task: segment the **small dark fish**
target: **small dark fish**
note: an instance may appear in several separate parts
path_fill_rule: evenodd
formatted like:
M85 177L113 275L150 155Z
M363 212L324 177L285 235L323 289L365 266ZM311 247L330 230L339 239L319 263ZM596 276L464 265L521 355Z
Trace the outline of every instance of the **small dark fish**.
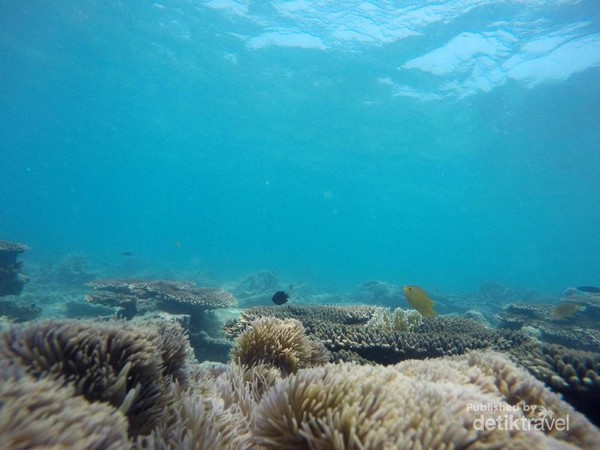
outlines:
M289 294L283 291L278 291L273 295L272 299L273 303L277 305L281 305L285 304L288 300L289 296Z
M600 289L599 287L589 286L581 286L576 288L577 290L585 292L600 294Z
M133 253L126 251L121 253L123 254L121 255L125 256L130 257L134 256Z

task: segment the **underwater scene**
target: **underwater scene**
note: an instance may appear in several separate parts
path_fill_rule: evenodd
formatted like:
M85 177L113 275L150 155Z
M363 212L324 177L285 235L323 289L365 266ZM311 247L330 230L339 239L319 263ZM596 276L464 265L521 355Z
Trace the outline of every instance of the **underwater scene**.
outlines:
M246 0L0 0L0 450L209 450L600 449L600 3L596 0L408 0L404 1Z

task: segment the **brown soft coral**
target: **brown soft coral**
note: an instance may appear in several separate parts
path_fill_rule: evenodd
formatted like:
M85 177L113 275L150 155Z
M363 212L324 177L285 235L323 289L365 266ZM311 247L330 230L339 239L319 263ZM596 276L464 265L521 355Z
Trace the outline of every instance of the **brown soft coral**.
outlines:
M231 352L232 360L243 365L251 366L263 363L278 368L284 375L295 373L298 369L323 364L328 360L329 354L323 345L319 342L311 339L306 336L304 328L300 322L294 319L288 319L284 320L271 317L258 318L250 324L250 329L241 334L237 339Z
M169 388L169 395L173 401L161 412L160 421L150 435L138 437L134 448L141 450L197 450L201 449L222 450L242 450L252 448L250 444L250 434L247 421L237 404L226 405L217 397L208 398L198 395L192 390L182 391L177 384L172 384Z
M328 365L301 371L283 380L265 394L256 410L253 431L257 443L267 448L342 450L414 448L440 449L455 448L518 448L539 449L543 448L570 449L575 447L593 449L600 438L600 433L587 420L531 376L517 368L505 356L489 353L473 353L457 358L404 362L394 366L359 366L351 364ZM477 429L477 420L495 419L498 414L505 414L507 419L528 420L522 410L512 407L519 403L546 407L552 411L555 418L569 418L569 431L509 430L499 428ZM488 410L476 412L468 405L484 405ZM497 413L505 407L507 412Z
M126 323L102 323L87 321L48 321L30 326L14 326L0 336L0 360L6 364L20 367L22 371L36 378L52 379L65 386L72 386L76 395L81 395L91 402L106 402L125 412L129 421L129 430L132 435L148 433L158 420L162 408L170 401L166 393L166 385L174 381L186 386L187 376L183 368L187 342L182 330L174 324L149 323L144 328Z
M2 448L14 450L37 449L79 449L102 450L120 450L130 447L127 434L127 420L123 414L109 405L101 403L90 403L80 396L76 396L73 387L60 385L57 381L49 379L36 380L28 375L12 370L12 376L0 367L2 381L0 385L0 434L2 442Z

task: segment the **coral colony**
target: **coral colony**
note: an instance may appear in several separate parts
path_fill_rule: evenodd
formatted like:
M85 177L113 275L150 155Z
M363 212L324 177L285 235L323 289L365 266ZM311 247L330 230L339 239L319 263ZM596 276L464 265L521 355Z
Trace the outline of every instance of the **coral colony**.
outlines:
M367 305L272 304L271 297L279 282L267 271L248 278L230 289L200 286L184 281L133 279L95 279L81 266L75 278L91 289L78 307L99 308L103 315L89 319L33 320L26 318L17 300L24 283L16 257L27 247L3 242L3 286L14 295L5 296L3 312L11 321L0 334L0 435L5 449L68 448L153 450L204 449L291 449L342 450L424 448L428 449L463 448L596 449L599 441L600 364L597 327L579 328L553 313L557 305L509 303L494 318L466 308L463 316L433 312L434 300L413 285L412 309ZM589 320L597 320L600 300L595 292L572 292L563 301L571 312L584 307ZM403 290L383 282L367 282L362 288L386 298ZM481 296L511 295L495 286ZM224 319L241 302L247 306L228 320ZM488 319L497 321L498 327L490 326Z

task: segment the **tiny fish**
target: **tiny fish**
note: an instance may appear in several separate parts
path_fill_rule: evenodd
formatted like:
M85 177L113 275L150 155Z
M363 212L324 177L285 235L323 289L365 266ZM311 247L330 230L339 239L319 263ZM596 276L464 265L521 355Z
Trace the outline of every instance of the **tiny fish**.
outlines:
M133 253L129 252L130 251L126 251L121 253L123 254L121 255L125 256L130 257L134 256Z
M599 287L589 286L582 286L575 288L578 290L584 292L599 294L600 294L600 289Z
M281 305L285 304L288 300L289 296L289 294L283 291L278 291L273 295L272 300L275 305Z
M437 314L433 308L434 307L434 303L428 296L424 290L416 286L406 286L403 288L403 292L408 302L425 318L430 318L436 316Z
M586 308L582 306L574 303L562 303L555 307L550 311L550 315L552 319L559 320L563 320L571 317L575 315Z

